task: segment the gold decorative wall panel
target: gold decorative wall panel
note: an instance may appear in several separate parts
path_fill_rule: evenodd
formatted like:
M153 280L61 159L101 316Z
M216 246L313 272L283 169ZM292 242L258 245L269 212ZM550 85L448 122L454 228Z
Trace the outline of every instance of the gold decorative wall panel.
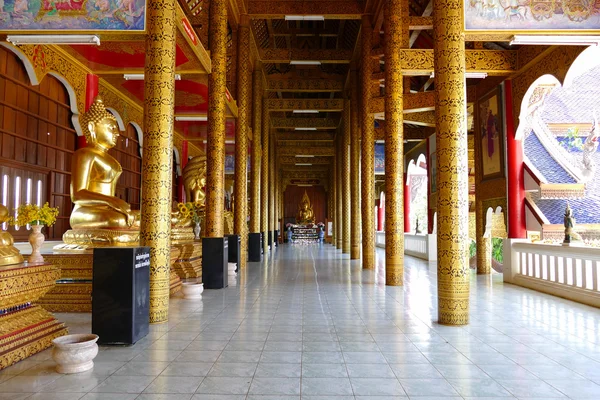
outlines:
M252 153L251 160L252 166L251 171L250 230L251 233L260 233L260 194L261 172L261 139L262 131L261 127L262 107L262 67L257 63L253 72L253 87L252 92L253 102L252 106L253 116L253 128Z
M149 0L147 7L147 30L145 50L144 91L145 100L144 115L144 131L142 169L141 214L140 245L150 247L150 323L167 322L168 315L170 279L171 237L171 210L173 166L173 139L175 88L175 67L176 29L175 24L176 4L175 0Z
M244 16L238 30L238 68L237 75L238 83L237 87L238 99L238 119L236 123L235 156L235 171L234 194L235 201L234 218L234 233L240 236L240 261L239 268L245 268L247 260L248 234L247 213L248 203L247 199L248 175L247 167L248 147L248 128L250 121L250 108L251 84L252 76L250 66L250 30L248 18Z
M404 32L403 20L408 17L408 5L406 0L385 0L385 7L384 11L385 19L386 70L385 115L385 261L386 285L397 286L403 285L404 265L404 210L403 205L404 199L403 160L404 156L403 135L403 109L406 105L406 100L404 92L401 65L400 51L408 38L408 32Z
M436 110L437 120L436 146L437 152L437 223L438 269L438 322L442 324L455 325L467 324L469 319L469 281L470 273L468 259L469 231L468 211L469 207L468 189L468 152L466 106L465 63L465 45L462 27L463 10L461 1L435 0L434 7L435 82L437 106Z
M210 29L209 42L212 64L212 71L209 77L208 123L207 142L207 165L206 198L206 237L212 237L219 238L224 236L223 215L224 183L226 98L227 60L227 5L225 0L211 0L209 6Z
M374 209L375 205L374 200L374 118L370 111L372 66L370 54L372 46L372 27L368 16L363 16L362 20L361 35L362 52L361 55L361 93L362 97L361 108L362 133L361 160L361 193L362 203L361 207L362 221L362 264L365 269L375 269L375 232L374 219L375 221Z

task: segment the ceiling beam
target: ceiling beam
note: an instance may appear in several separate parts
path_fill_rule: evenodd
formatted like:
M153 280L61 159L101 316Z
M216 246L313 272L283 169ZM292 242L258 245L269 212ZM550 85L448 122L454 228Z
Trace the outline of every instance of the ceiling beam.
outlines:
M325 79L268 79L265 90L269 91L288 92L342 92L344 87L344 82L339 80Z
M422 126L435 127L436 122L435 115L435 111L425 111L423 112L419 112L404 114L404 123Z
M292 131L288 132L277 132L277 140L279 143L289 141L307 140L308 141L319 141L324 142L329 141L333 141L334 137L333 133L319 132L303 132Z
M409 30L413 31L428 30L433 29L433 17L429 16L431 13L430 11L428 15L418 16L411 16L409 23Z
M280 164L294 165L297 163L310 163L316 165L329 165L332 161L331 157L324 157L320 156L314 157L307 157L285 156L280 156L279 159Z
M306 36L311 37L315 36L328 37L334 37L338 36L338 29L327 28L323 29L305 28L287 28L287 26L281 26L273 29L272 34L274 36Z
M403 128L403 139L407 141L419 141L424 140L435 133L435 129L431 127L410 127L405 125ZM375 129L375 140L380 141L385 139L385 127L380 127Z
M278 155L283 156L288 156L303 155L308 154L318 156L326 156L330 157L335 155L335 148L332 146L324 146L320 145L317 147L308 147L300 141L300 146L279 146L277 152Z
M430 92L408 93L403 93L403 113L410 113L426 111L430 111L435 109L435 91L428 91ZM379 96L377 97L373 97L370 102L370 113L375 114L385 113L385 96Z
M259 57L263 63L288 63L293 60L306 61L319 61L322 63L350 63L352 56L352 50L344 50L306 49L261 49L259 52Z
M411 32L409 40L409 48L412 48L414 44L418 38L421 32L421 30L416 29ZM425 9L422 14L422 17L430 17L433 11L433 0L429 0L427 5ZM431 29L433 28L428 28Z
M466 50L466 72L486 72L491 75L509 75L516 71L518 67L518 63L517 51L509 50L504 51L492 50ZM434 69L434 57L432 49L402 49L400 57L402 61L401 69L404 75L429 75ZM380 58L384 57L384 48L374 48L371 53L372 57L376 58Z
M339 125L339 120L330 118L271 118L271 127L276 128L293 129L297 127L306 127L304 128L314 127L320 129L336 129Z
M355 0L343 1L315 1L309 0L305 1L301 0L271 1L267 0L248 1L248 13L252 19L284 19L285 15L323 15L327 19L361 19L363 12L363 3Z
M326 112L343 111L344 99L267 99L267 108L271 111L282 111L305 110L316 110Z

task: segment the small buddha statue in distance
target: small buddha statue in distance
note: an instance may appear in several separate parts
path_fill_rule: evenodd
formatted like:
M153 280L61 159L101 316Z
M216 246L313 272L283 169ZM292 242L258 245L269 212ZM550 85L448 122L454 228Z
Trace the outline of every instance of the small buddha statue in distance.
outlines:
M14 240L11 234L4 231L0 231L0 266L22 263L24 261L22 256L19 251L14 245ZM9 220L9 212L7 207L1 204L0 205L0 224L1 224Z

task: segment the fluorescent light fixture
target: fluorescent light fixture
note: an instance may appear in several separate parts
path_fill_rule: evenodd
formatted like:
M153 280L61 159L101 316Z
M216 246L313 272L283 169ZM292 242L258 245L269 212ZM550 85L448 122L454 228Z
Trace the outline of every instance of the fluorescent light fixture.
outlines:
M45 44L82 45L100 45L100 38L96 35L8 35L6 39L9 42L15 45L28 44L37 44L41 45Z
M487 77L488 75L487 73L483 72L466 72L465 74L465 78L470 79L483 79ZM433 71L430 75L430 78L434 78L435 77L435 73Z
M176 121L185 122L205 121L207 121L207 116L176 116L175 119Z
M295 130L298 131L315 131L318 129L315 127L296 127Z
M298 109L300 110L293 110L293 113L298 114L306 113L309 114L315 114L319 113L319 110L304 110Z
M123 76L125 80L144 80L144 74L124 74ZM181 75L179 74L175 74L175 80L181 80Z
M312 163L297 163L294 165L299 166L312 166Z
M309 15L305 16L299 15L287 15L284 17L286 21L324 21L324 16L316 15Z
M290 65L321 65L321 61L315 60L291 60L290 63Z
M600 45L600 36L574 36L542 35L514 35L509 45L585 45L596 46Z
M233 140L225 140L225 144L233 144L236 142Z
M316 156L312 155L295 155L296 158L306 157L309 158L313 158Z
M314 185L310 184L299 184L296 186L301 187L311 187Z

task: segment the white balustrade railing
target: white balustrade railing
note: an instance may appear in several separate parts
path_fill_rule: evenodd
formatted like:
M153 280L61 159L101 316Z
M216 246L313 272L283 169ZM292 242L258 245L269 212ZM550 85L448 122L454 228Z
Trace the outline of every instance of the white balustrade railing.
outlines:
M598 307L600 306L600 248L578 247L544 244L530 243L524 240L508 239L504 241L504 281Z
M435 234L419 235L404 233L404 253L422 259L432 261L437 260L437 238ZM378 231L376 234L376 246L378 247L385 248L385 232Z

